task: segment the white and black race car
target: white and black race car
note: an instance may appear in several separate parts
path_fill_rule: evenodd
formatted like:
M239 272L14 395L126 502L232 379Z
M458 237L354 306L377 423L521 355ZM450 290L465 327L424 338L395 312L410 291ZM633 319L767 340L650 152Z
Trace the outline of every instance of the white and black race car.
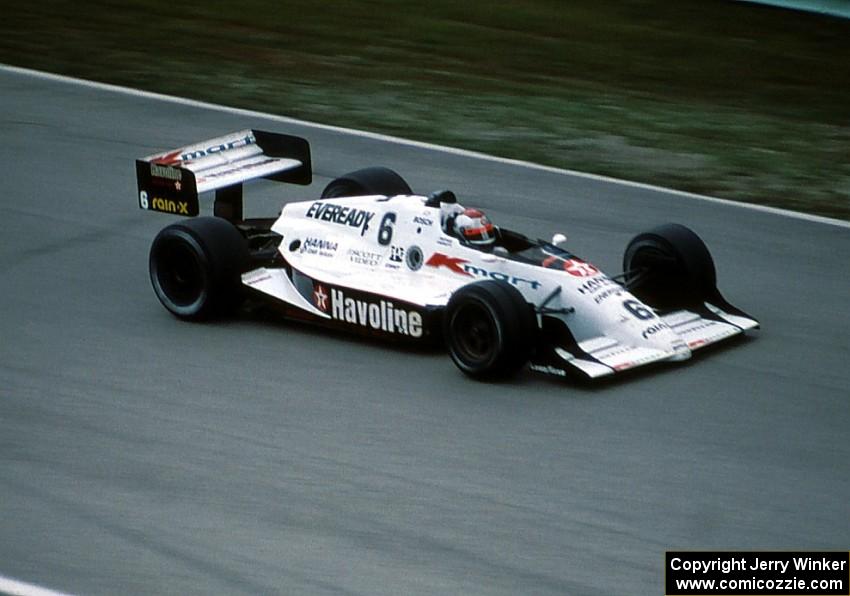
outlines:
M256 130L247 130L137 160L138 199L142 209L191 216L161 230L150 249L150 276L155 293L165 308L181 319L201 320L234 312L247 297L275 303L287 316L361 334L421 342L443 341L456 365L469 376L485 379L508 376L528 364L532 370L557 376L603 377L650 363L687 360L693 351L759 327L757 321L728 303L717 290L713 259L702 240L684 225L666 224L638 235L626 246L622 274L612 277L562 247L560 234L547 243L492 224L480 213L461 208L452 192L440 191L426 196L415 194L398 174L381 166L359 170L331 181L318 199L285 204L277 218L251 219L243 218L242 183L255 177L308 185L312 179L309 144L302 138ZM200 217L199 194L214 190L213 216ZM458 233L457 220L470 214L478 226Z

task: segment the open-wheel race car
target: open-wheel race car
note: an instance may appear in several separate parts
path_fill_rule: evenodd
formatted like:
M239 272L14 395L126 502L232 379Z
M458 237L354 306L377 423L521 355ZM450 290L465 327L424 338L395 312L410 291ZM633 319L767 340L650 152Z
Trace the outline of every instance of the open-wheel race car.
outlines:
M163 306L180 319L201 320L233 313L247 298L274 303L289 317L366 335L422 342L443 342L456 365L465 373L480 380L505 377L528 365L532 370L556 376L602 377L655 362L686 360L693 351L758 327L757 321L728 303L717 290L714 260L696 233L679 224L665 224L637 235L625 248L622 273L613 277L560 246L565 238L558 234L548 243L492 224L480 210L463 207L449 190L418 196L396 172L379 166L359 170L330 181L319 198L285 204L276 218L243 218L242 183L259 177L305 185L312 182L310 147L303 138L255 130L247 130L136 160L140 207L189 217L164 228L152 242L149 261L152 286ZM199 194L214 191L213 216L200 217Z

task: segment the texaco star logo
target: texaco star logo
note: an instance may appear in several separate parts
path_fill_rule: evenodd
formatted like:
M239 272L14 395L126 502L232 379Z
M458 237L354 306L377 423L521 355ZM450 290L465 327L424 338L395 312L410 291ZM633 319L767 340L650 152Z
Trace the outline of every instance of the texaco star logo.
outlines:
M578 259L564 259L560 257L552 255L545 258L542 263L543 267L555 269L562 268L571 275L578 277L588 277L598 274L599 270L594 266Z
M325 289L322 285L317 285L313 293L314 301L317 307L325 313L328 309L328 295Z
M570 274L577 277L586 277L596 275L600 271L592 265L576 259L571 259L564 262L564 269Z

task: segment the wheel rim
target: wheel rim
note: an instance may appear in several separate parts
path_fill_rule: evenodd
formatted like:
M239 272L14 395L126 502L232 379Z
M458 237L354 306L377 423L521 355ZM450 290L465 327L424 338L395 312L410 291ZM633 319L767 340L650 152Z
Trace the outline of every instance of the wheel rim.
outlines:
M484 305L477 302L470 302L457 309L452 318L451 327L455 350L459 358L464 361L475 365L479 365L490 361L497 352L500 334L494 318L490 312Z
M171 239L163 243L154 260L155 278L158 288L166 299L178 307L187 307L197 302L201 297L205 288L205 277L202 264L195 250L185 242L179 239Z

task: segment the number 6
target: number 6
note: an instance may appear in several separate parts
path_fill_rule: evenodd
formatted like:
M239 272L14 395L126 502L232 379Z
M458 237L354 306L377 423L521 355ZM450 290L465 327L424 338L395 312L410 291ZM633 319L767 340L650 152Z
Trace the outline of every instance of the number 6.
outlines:
M623 306L635 317L640 320L648 320L654 317L653 312L635 300L628 300L623 302Z
M393 224L396 220L396 214L393 212L388 212L383 217L380 224L378 232L378 243L383 246L389 245L392 239L393 231Z

